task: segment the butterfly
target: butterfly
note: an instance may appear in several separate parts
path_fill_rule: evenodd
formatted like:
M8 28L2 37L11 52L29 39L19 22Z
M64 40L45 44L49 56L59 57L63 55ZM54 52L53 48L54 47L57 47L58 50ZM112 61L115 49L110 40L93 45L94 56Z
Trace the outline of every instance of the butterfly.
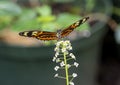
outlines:
M68 27L62 30L58 30L57 32L53 32L43 31L34 30L28 31L24 31L19 33L20 36L29 37L35 38L39 40L45 40L43 41L52 40L58 40L67 36L76 28L85 22L90 18L88 17L86 17L74 23Z

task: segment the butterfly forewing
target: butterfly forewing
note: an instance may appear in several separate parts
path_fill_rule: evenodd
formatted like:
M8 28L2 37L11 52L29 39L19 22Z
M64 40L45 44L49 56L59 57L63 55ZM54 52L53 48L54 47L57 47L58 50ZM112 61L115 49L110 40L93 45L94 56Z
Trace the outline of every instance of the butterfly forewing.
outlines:
M79 26L85 22L90 18L88 17L86 17L74 23L67 28L61 31L61 36L62 38L70 34L75 28Z
M28 31L20 32L19 34L20 36L31 37L36 38L40 40L57 40L58 39L56 35L57 35L56 32L52 32L42 31L32 30L34 31Z

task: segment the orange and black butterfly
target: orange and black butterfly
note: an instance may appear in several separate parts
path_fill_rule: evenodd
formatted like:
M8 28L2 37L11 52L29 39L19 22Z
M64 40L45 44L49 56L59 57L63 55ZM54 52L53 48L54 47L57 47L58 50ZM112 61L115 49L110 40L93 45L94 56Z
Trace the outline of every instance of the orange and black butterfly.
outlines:
M61 30L59 30L56 32L40 31L36 30L28 31L20 32L19 34L20 36L31 37L36 38L40 40L45 40L43 41L48 40L60 40L58 39L63 38L70 34L75 28L79 26L85 22L90 18L88 17L86 17L74 23L65 29Z

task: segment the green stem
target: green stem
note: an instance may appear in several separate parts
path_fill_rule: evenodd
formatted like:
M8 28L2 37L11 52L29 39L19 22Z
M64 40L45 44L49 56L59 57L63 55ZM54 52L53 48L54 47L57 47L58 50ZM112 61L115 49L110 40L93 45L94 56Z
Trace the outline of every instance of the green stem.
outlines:
M68 70L67 61L66 57L66 53L64 51L64 58L65 68L66 80L66 85L69 85L69 81Z

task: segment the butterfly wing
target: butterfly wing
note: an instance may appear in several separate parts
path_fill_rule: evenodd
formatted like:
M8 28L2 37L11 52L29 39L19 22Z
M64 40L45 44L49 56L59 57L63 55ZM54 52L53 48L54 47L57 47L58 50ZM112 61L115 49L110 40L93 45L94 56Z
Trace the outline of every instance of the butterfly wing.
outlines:
M70 34L75 28L79 26L85 22L90 18L88 17L86 17L74 23L67 28L61 31L61 36L62 38Z
M74 23L67 28L61 31L57 32L53 32L41 31L36 30L28 31L20 32L19 34L20 36L31 37L36 38L40 40L57 40L66 36L70 34L74 29L82 24L88 19L90 18L88 17L86 17Z
M58 34L56 32L52 32L42 31L32 30L34 31L28 31L20 32L19 34L20 36L31 37L36 38L40 40L57 40L58 39L56 35Z

